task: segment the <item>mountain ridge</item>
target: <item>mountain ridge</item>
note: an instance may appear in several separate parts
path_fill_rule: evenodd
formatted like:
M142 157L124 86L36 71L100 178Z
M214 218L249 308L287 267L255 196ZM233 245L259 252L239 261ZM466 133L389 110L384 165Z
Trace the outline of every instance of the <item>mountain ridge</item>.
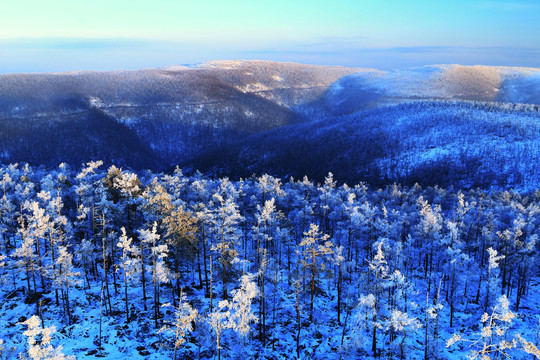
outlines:
M520 128L505 120L508 115L532 124L527 113L540 103L540 69L509 67L447 65L433 65L385 71L374 69L335 67L261 61L216 61L193 66L180 66L132 71L0 75L0 136L0 162L26 162L51 166L66 162L76 166L93 159L137 169L163 170L183 164L193 168L224 168L227 161L222 155L231 154L231 164L238 169L249 169L234 154L242 151L253 156L251 163L273 158L267 150L258 147L256 152L244 151L253 139L270 146L293 147L302 142L315 153L330 149L340 160L338 169L355 168L348 149L362 152L387 146L384 139L399 138L406 141L395 121L412 126L411 121L425 122L441 133L453 125L448 119L474 125L487 116L492 123L507 122L508 132L502 133L492 124L486 124L488 130L479 130L478 144L499 134L510 139L519 137ZM408 170L391 175L387 162L369 155L371 171L385 181L408 181L402 177ZM320 179L317 161L310 161L311 167L301 163L308 159L301 148L289 156L298 160L290 165ZM454 161L453 152L464 151L462 145L430 144ZM309 142L302 131L312 134L320 133L318 145ZM401 151L395 143L390 162L399 162ZM344 178L348 181L363 180L367 173L359 171L356 179L348 172ZM423 158L425 150L414 147L404 152L408 159L415 151ZM339 147L353 133L357 138L339 153ZM396 114L394 105L419 103L404 108L404 114ZM365 138L364 128L385 137ZM480 103L481 111L471 110L470 101ZM86 124L89 118L99 127L90 129ZM365 118L371 120L360 127L355 123ZM489 184L485 179L475 179L474 184ZM471 143L477 140L468 138L464 128L458 128ZM283 152L273 160L285 162ZM483 155L469 153L469 155L491 161ZM276 146L259 139L271 138ZM340 123L342 128L332 127L332 123ZM283 176L292 173L284 168ZM265 170L260 167L253 167L258 172ZM85 149L86 142L95 144ZM456 164L461 170L465 163ZM351 133L342 133L346 127ZM295 141L288 142L291 134Z

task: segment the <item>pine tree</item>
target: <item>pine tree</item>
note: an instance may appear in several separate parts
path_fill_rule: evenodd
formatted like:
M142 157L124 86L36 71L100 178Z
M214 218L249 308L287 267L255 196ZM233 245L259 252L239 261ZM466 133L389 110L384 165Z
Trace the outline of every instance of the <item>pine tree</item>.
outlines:
M22 240L19 247L17 247L14 253L14 256L25 260L19 262L19 264L25 266L26 277L29 294L36 291L35 272L34 274L35 265L34 260L33 243L34 239L29 236L27 226L21 210L21 214L19 217L19 227L18 231ZM33 289L30 282L30 281L31 277L33 281Z
M498 262L505 257L504 255L498 256L497 250L496 250L491 247L487 249L489 255L488 264L488 272L487 276L485 296L484 305L484 311L487 311L488 307L492 305L490 302L494 295L498 293L499 283L499 275Z
M74 271L73 261L73 256L68 252L68 248L60 245L58 257L56 261L56 269L55 280L56 284L62 291L62 296L67 319L70 326L71 322L71 310L69 300L69 292L72 287L81 283L79 277L81 273Z
M160 301L159 299L160 295L160 284L168 281L168 270L163 259L167 256L168 248L166 244L159 244L158 241L161 238L157 232L157 224L154 222L152 229L139 229L140 242L149 244L150 255L152 263L152 276L154 287L154 315L155 327L158 328L158 324Z
M129 313L128 290L128 280L132 278L135 274L139 272L140 260L137 247L132 244L132 238L128 238L124 227L121 228L122 234L117 244L117 245L122 251L122 266L124 282L125 298L126 322L130 321Z
M168 247L171 251L174 263L174 271L176 279L176 290L178 294L180 293L179 270L180 260L183 258L190 261L193 261L195 256L198 252L198 246L196 233L198 229L196 225L197 219L190 213L186 211L181 207L178 207L169 214L164 217L163 224L166 230L166 238ZM199 266L199 277L201 282L201 270Z
M382 291L385 284L384 283L388 276L388 265L383 252L383 247L386 239L381 239L377 245L377 253L369 263L370 270L373 272L374 278L371 288L373 297L370 299L369 304L371 307L372 322L371 320L372 342L372 352L374 357L378 357L377 348L377 329L383 326L383 319L379 319L382 306L381 301Z
M40 275L42 291L46 291L45 278L45 273L48 272L47 268L44 264L43 257L44 253L44 249L41 241L45 239L47 234L52 228L49 215L46 214L44 208L40 207L39 203L35 201L25 201L24 208L30 212L26 217L28 226L27 228L28 234L27 236L33 238L32 244L34 244L38 262L37 267Z
M403 336L399 344L400 350L400 359L404 359L405 351L404 353L405 346L405 342L408 334L420 328L421 324L416 318L412 318L406 313L396 309L392 311L390 316L386 323L386 329L390 328L395 332L402 332Z
M243 219L239 212L236 204L232 195L225 200L221 195L215 193L214 198L216 206L214 210L212 226L212 232L215 238L215 242L211 249L217 253L218 260L221 266L221 277L223 284L223 298L228 299L227 286L232 276L233 266L238 260L238 242L240 235L238 225Z
M428 280L428 292L431 291L433 267L434 263L434 257L437 251L441 236L441 232L443 224L440 205L431 206L421 195L416 202L420 209L420 221L418 227L422 237L426 238L427 242L424 264L425 276Z
M310 322L313 322L313 311L315 288L315 280L318 273L319 269L325 270L325 265L324 258L333 253L333 245L331 241L329 241L329 235L323 234L319 231L319 226L311 223L309 231L305 232L302 241L298 246L302 249L301 256L302 256L301 261L304 267L309 269L311 274L310 301Z
M3 239L4 248L6 252L13 246L11 243L11 239L16 232L15 227L16 220L15 215L16 208L11 194L13 190L14 183L8 171L3 173L0 169L0 188L2 196L0 200L0 234Z

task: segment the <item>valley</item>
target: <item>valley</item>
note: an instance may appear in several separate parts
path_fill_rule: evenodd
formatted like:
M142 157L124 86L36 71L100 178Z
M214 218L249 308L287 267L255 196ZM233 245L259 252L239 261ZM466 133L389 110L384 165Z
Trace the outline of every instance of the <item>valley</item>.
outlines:
M328 171L333 171L342 181L352 183L363 181L378 186L394 183L433 185L491 188L509 186L525 189L538 183L537 173L529 167L518 166L510 160L519 154L528 162L537 163L537 128L540 99L540 70L528 68L447 65L422 67L388 71L253 61L218 61L192 66L180 66L154 70L44 74L13 74L0 76L0 158L4 163L21 162L52 167L64 162L76 168L90 159L138 170L171 171L178 165L189 171L202 170L220 176L239 178L267 172L282 177L306 175L321 182ZM470 172L479 167L478 175Z

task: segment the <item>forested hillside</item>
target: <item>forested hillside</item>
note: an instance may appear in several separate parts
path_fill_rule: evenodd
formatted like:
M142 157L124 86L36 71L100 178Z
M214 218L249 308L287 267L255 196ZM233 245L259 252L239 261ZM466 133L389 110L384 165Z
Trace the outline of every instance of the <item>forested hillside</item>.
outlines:
M252 136L238 143L206 154L183 165L202 171L236 179L266 172L276 176L310 177L322 182L329 171L333 172L340 181L351 183L364 181L374 186L385 186L397 182L411 186L418 182L423 185L444 187L455 186L459 188L536 189L540 183L539 173L540 165L540 113L537 105L511 104L457 101L417 101L313 121L276 129Z
M90 158L103 159L106 164L126 165L136 169L162 170L224 145L231 144L252 134L306 120L297 110L320 98L332 83L341 77L360 70L351 68L315 66L261 61L218 61L195 66L184 66L134 71L56 73L52 74L0 74L0 132L3 138L0 144L0 162L27 162L34 165L56 166L60 161L77 166Z
M342 181L353 183L364 181L375 187L394 183L471 187L526 188L538 184L537 174L531 170L538 161L536 146L540 82L540 69L478 66L441 65L383 71L378 70L255 61L219 61L205 64L133 71L60 73L54 74L0 74L0 161L5 164L18 162L51 168L63 162L76 167L90 159L102 159L107 167L113 164L137 170L169 171L179 165L236 178L267 173L282 177L306 175L321 182L330 170ZM523 159L517 164L514 160L523 153ZM477 175L470 171L477 168L482 169Z
M172 174L135 173L94 161L77 170L63 164L51 172L25 165L5 165L0 168L0 347L0 359L37 358L178 359L331 359L386 358L418 359L499 358L528 359L540 356L538 241L540 221L540 192L458 190L430 187L392 185L379 189L360 184L339 185L331 173L319 185L309 180L260 176L236 181L206 177L199 173L185 177L179 169Z

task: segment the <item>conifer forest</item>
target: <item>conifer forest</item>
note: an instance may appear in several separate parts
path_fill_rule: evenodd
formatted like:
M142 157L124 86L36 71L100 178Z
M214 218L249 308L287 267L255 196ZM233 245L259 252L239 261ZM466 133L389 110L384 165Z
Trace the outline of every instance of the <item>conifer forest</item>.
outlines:
M538 238L540 231L540 191L461 190L450 188L391 185L377 189L364 183L346 184L330 172L322 182L265 175L235 180L206 176L198 172L185 176L179 168L167 173L135 172L93 160L78 168L63 164L51 170L22 164L0 166L0 359L269 359L532 359L540 357Z

